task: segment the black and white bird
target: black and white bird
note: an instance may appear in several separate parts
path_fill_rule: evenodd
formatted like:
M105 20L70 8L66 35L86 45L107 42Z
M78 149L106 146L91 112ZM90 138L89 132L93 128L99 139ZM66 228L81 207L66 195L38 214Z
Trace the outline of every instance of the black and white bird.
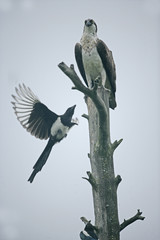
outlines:
M97 236L95 228L90 222L89 220L84 229L89 235L90 236L95 239L98 240L98 236Z
M81 74L86 84L89 88L93 88L94 82L97 78L98 76L100 79L100 83L106 88L110 90L109 107L113 109L117 106L115 97L116 87L116 73L115 64L113 58L112 53L109 49L104 42L97 37L97 26L94 20L92 19L86 19L85 22L84 27L83 34L81 38L80 43L76 43L75 48L75 56L78 67Z
M88 221L85 217L81 217L81 220L84 222L85 226L84 231L81 231L80 234L80 238L83 240L91 240L93 239L98 240L97 231L96 227L91 224L91 220Z
M12 95L15 101L12 102L14 111L19 121L24 128L33 135L37 138L42 139L49 139L47 144L44 150L37 161L33 167L34 170L28 180L31 184L32 183L36 175L42 168L46 162L48 158L52 148L56 143L61 141L67 134L71 127L78 124L78 119L72 119L76 105L73 106L67 109L63 115L58 115L50 110L42 103L40 101L37 96L33 93L29 87L27 87L23 84L24 85L19 85L19 89L15 88L17 95L18 96Z
M97 240L91 236L84 230L85 231L81 231L80 234L80 238L83 240Z

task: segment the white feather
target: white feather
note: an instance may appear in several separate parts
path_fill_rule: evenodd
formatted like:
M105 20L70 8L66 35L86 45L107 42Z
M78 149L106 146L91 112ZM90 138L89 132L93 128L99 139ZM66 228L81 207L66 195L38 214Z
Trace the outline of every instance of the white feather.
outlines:
M91 89L92 86L92 81L93 81L98 77L100 77L102 82L102 85L105 85L106 77L106 73L104 69L103 64L95 46L95 48L94 46L90 52L89 52L82 49L82 55L83 63L87 80L88 84Z
M62 138L66 137L69 130L69 127L63 125L59 116L56 121L54 123L51 128L51 135L54 136L56 135L58 140L62 139Z

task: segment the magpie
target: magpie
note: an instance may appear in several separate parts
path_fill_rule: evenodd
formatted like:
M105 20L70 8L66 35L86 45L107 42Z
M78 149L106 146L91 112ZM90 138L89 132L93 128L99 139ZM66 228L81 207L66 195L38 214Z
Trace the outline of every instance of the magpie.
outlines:
M37 96L33 93L31 89L23 84L21 86L19 83L19 88L16 87L15 90L18 96L12 95L12 96L15 101L11 102L13 104L13 108L18 120L23 127L35 137L41 139L49 139L47 144L44 150L33 167L33 171L28 180L31 184L32 183L37 173L41 171L47 160L51 151L53 146L67 136L67 134L71 127L78 124L78 119L72 119L76 105L73 106L67 109L63 115L58 115L47 108L47 106L40 102Z
M90 222L89 220L84 229L89 235L90 236L94 239L98 240L96 239L98 239L98 236L96 234L96 229Z
M84 231L80 233L81 240L83 236L83 240L89 240L88 235L90 238L90 240L94 239L97 240L98 240L97 232L97 228L91 224L91 220L88 221L85 217L81 217L81 220L84 222L85 226Z
M89 235L86 231L81 231L80 234L80 238L83 240L97 240L95 239Z

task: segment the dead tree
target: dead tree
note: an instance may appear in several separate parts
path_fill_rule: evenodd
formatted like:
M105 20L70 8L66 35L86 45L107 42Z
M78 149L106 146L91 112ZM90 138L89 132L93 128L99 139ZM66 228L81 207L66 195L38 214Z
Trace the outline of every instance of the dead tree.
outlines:
M99 86L99 78L95 79L95 83L92 89L85 87L74 70L74 66L72 65L69 67L63 62L58 65L61 70L70 78L74 85L73 89L79 90L81 92L85 95L85 99L88 109L88 115L82 115L88 119L89 126L90 146L90 152L89 156L91 165L91 172L87 172L88 178L84 178L91 184L92 188L94 206L95 220L95 224L97 231L98 236L100 240L120 240L120 231L122 230L130 224L138 219L142 220L145 218L141 216L142 212L138 211L136 215L130 219L126 220L121 224L119 224L117 201L117 190L118 186L121 181L121 177L119 175L115 177L114 170L113 155L115 150L123 140L121 139L112 143L110 137L110 128L109 105L109 91L102 86Z

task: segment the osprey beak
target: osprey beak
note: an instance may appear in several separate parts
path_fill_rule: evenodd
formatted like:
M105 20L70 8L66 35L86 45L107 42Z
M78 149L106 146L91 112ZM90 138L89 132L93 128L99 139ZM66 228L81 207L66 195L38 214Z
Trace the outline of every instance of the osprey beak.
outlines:
M92 23L91 19L87 19L85 22L85 25L88 27L92 25Z

